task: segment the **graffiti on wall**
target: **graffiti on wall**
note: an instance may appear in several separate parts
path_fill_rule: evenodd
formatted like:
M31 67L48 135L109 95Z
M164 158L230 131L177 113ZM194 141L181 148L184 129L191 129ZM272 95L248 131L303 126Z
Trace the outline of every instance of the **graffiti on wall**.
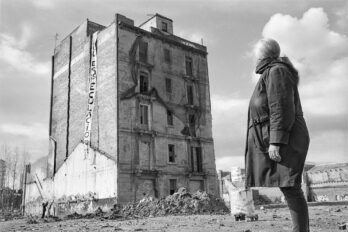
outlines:
M316 197L315 195L315 200L318 202L325 202L329 201L329 197L326 195L317 195Z
M96 46L97 40L97 33L94 33L92 39L91 59L90 68L89 82L88 95L88 104L85 121L84 142L86 146L85 151L85 158L87 158L89 154L89 150L91 138L92 118L93 111L95 103L96 92L97 88L97 50Z
M344 194L340 195L336 195L336 200L339 201L348 201L348 194Z

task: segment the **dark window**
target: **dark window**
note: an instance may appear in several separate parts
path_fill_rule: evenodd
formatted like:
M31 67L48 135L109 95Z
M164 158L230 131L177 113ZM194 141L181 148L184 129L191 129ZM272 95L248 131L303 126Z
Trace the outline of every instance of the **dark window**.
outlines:
M189 114L189 127L190 135L192 136L196 136L196 132L195 123L196 119L194 114Z
M190 114L189 117L189 124L190 126L194 126L195 124L195 115L194 114Z
M170 179L169 182L170 186L169 190L170 188L170 195L174 194L176 190L177 186L176 183L176 179Z
M168 144L168 152L169 162L174 163L175 161L175 146L172 144Z
M202 151L201 147L191 147L191 168L192 172L203 172L203 166Z
M168 30L168 26L166 22L162 22L162 31L163 31L167 32Z
M189 105L193 105L194 103L193 94L194 96L193 91L193 87L192 85L188 85L187 88L187 97L188 103Z
M148 43L143 41L140 41L139 46L139 58L140 62L147 63L147 57Z
M172 93L172 80L168 78L165 79L166 91L168 93Z
M148 76L144 74L140 74L140 93L144 93L148 92L149 83Z
M192 71L192 58L188 56L185 57L186 74L186 75L191 76L192 76L193 72Z
M140 124L144 125L148 125L148 106L146 105L140 105Z
M202 152L201 147L196 147L195 151L196 150L197 167L197 172L201 172L203 171L202 162Z
M171 126L173 125L173 115L172 111L168 110L167 111L167 124Z
M164 51L164 58L165 62L170 63L171 61L170 50L165 48Z

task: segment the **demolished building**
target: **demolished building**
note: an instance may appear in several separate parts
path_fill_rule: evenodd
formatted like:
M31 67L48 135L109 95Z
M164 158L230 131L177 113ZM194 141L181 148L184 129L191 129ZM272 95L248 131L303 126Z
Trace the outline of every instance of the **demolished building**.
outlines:
M327 201L348 201L348 163L335 163L333 164L328 164L315 166L306 173L306 180L308 187L308 199L311 201L320 201L318 202Z
M67 36L55 49L52 59L52 75L49 135L50 147L48 159L47 174L46 179L35 178L35 183L27 184L26 205L26 213L37 213L43 199L54 202L54 214L72 211L87 212L99 207L109 208L114 204L138 201L145 196L163 197L173 193L178 187L185 187L192 192L203 190L217 195L215 158L214 150L207 56L207 50L205 46L183 39L173 34L173 21L157 13L138 27L134 25L134 21L124 16L117 14L114 21L106 27L87 20Z

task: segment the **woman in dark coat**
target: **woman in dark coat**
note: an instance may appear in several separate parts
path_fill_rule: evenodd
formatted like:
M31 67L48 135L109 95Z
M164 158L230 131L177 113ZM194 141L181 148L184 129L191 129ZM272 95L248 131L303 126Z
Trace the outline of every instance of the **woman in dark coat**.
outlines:
M302 109L297 86L299 81L298 73L288 58L280 57L280 48L277 42L272 39L261 39L255 48L257 59L256 73L261 74L249 104L248 127L245 156L246 174L246 187L279 187L284 195L289 207L294 227L294 232L309 232L308 214L308 210L305 198L301 188L302 174L309 144L309 135L303 115Z

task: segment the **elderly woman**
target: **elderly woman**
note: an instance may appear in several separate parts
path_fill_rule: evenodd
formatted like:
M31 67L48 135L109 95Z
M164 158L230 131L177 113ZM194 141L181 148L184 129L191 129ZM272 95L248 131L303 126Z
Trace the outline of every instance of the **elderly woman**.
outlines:
M309 135L303 115L298 89L299 78L298 73L288 58L280 57L280 48L278 43L272 39L262 39L257 44L255 48L255 52L257 60L256 73L261 75L253 93L249 105L248 122L248 126L245 157L246 173L246 187L279 187L284 195L291 213L294 231L303 232L309 231L308 209L301 187L302 174L309 144Z

